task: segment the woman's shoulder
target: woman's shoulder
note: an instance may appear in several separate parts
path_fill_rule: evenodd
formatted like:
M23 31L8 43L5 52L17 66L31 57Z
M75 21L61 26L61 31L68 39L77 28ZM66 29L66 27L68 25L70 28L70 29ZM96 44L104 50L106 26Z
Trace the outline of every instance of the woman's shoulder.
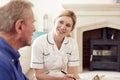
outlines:
M75 39L71 37L67 37L68 41L71 43L76 43L76 39Z

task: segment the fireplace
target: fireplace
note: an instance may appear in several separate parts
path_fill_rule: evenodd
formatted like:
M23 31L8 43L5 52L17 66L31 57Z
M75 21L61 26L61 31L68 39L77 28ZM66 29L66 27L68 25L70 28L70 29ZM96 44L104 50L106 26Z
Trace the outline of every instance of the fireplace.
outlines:
M120 31L119 30L105 27L106 28L103 28L99 29L101 33L100 35L102 35L96 39L90 39L90 70L113 70L120 71L120 38L119 40L120 33L119 35Z
M82 72L84 68L83 63L84 61L82 60L85 60L83 56L85 54L83 48L84 43L83 45L84 40L83 42L84 34L85 32L97 29L104 28L106 27L115 29L120 30L120 22L119 24L120 18L120 4L63 4L63 8L65 9L69 9L74 11L76 13L77 17L77 22L76 27L73 33L73 36L78 42L80 57L80 63L79 72ZM90 66L90 64L87 65ZM90 35L93 36L95 35ZM88 61L90 58L89 56L89 58ZM89 45L88 47L90 47ZM98 35L99 37L99 34Z

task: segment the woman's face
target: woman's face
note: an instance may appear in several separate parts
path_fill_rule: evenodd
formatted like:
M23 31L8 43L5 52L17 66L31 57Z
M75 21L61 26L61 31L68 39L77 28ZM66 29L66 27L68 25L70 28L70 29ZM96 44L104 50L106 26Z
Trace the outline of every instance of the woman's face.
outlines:
M54 24L55 26L55 31L56 35L58 35L62 37L64 37L71 33L71 32L73 28L73 22L71 17L66 16L62 16L56 19Z

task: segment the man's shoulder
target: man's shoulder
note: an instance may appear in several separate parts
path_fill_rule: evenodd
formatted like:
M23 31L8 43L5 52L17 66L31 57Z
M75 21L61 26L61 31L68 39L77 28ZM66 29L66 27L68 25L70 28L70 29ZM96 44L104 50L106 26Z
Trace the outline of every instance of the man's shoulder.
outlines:
M9 66L11 66L9 61L7 60L9 59L4 58L4 55L0 53L0 80L14 80L11 75L12 75L13 71L11 71L11 67Z
M8 56L4 55L5 54L0 51L0 68L4 67L3 68L11 66L10 65L10 60L6 57Z

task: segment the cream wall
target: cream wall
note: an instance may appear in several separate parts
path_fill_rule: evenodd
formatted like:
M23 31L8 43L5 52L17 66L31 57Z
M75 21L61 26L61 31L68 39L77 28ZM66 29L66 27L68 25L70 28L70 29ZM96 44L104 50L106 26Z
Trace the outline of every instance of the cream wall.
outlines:
M73 3L71 4L76 3L84 3L82 4L88 3L90 4L93 3L91 4L96 3L114 3L118 0L59 0L63 3Z
M34 5L33 11L34 11L36 22L35 21L36 30L39 31L43 31L43 18L44 14L47 14L48 16L48 30L50 30L53 25L53 21L52 23L54 15L59 11L63 9L61 5L59 0L30 0Z
M114 0L30 0L34 5L34 9L36 21L35 26L36 26L36 30L39 31L43 31L43 18L44 14L48 14L48 28L49 30L52 29L53 25L53 21L52 23L54 17L57 13L58 12L63 9L62 5L60 4L68 3L66 4L73 3L89 3L87 4L92 3L97 3L95 4L101 3L105 3L110 4L108 3L113 3L116 1Z
M84 3L85 5L85 3L89 4L94 3L98 4L99 3L107 3L107 4L116 2L116 0L28 0L30 1L34 4L34 8L33 9L35 15L36 23L35 21L36 30L39 31L43 31L43 18L44 14L48 14L48 30L52 29L53 25L53 21L52 23L54 17L56 14L58 12L63 9L61 4L68 3ZM10 0L0 0L0 5L2 5L9 1Z

